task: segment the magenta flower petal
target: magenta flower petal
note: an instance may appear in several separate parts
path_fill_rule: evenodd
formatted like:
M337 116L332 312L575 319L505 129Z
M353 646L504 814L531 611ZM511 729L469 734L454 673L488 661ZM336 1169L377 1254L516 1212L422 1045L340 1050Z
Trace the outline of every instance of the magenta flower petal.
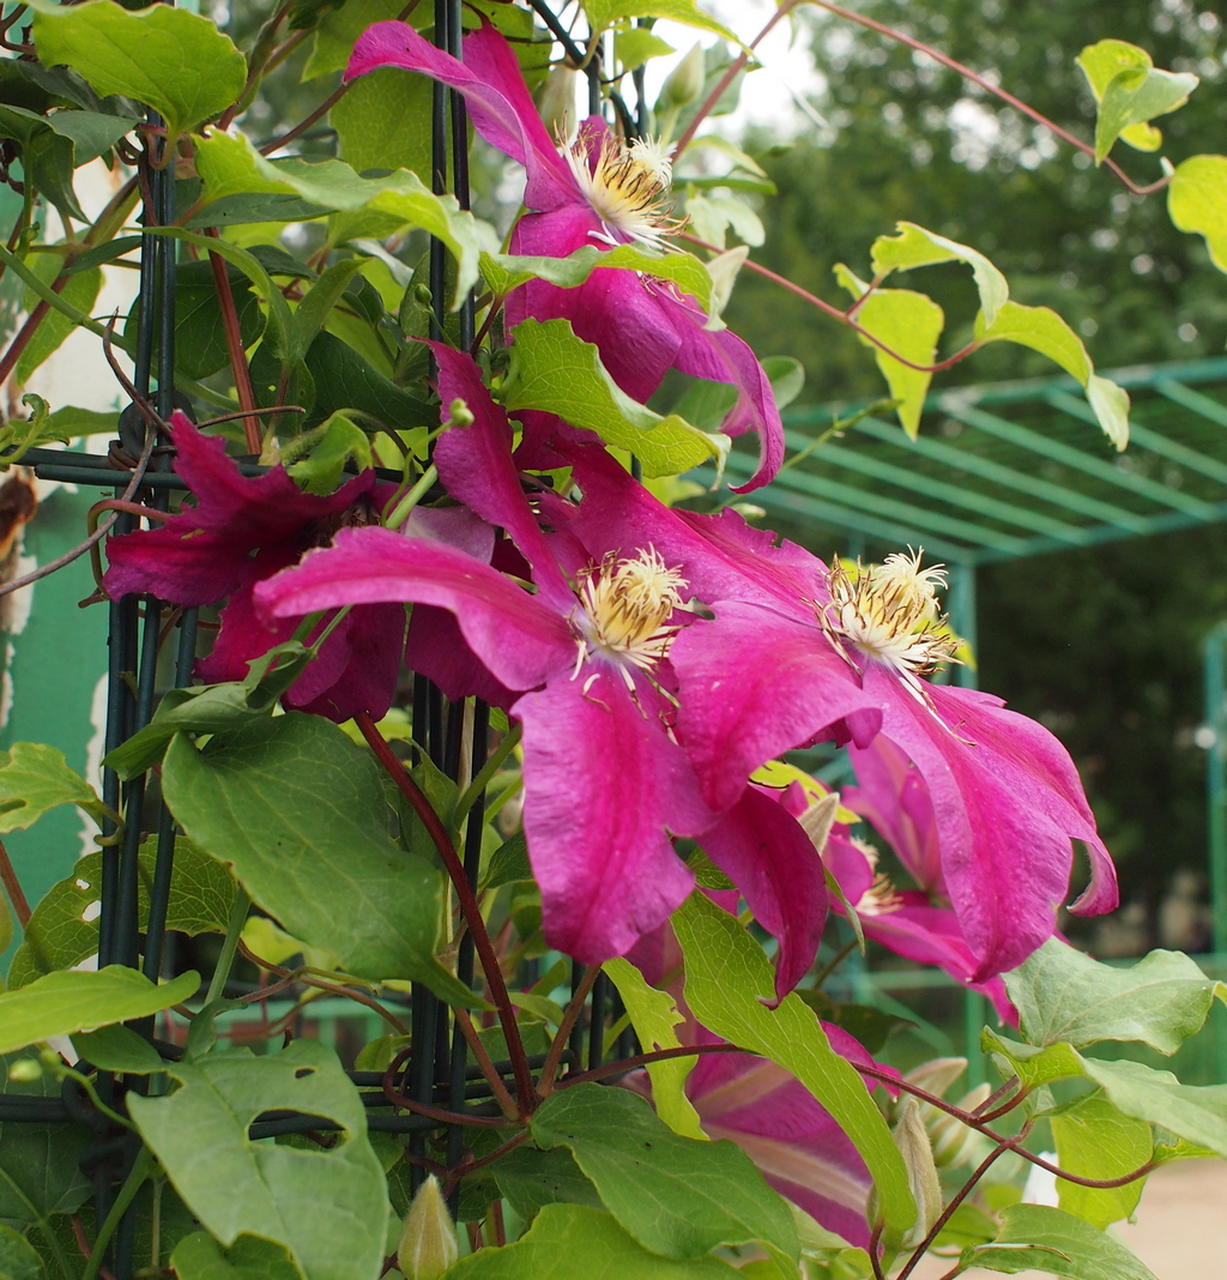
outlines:
M487 24L464 39L464 63L437 48L406 23L393 20L375 23L358 39L344 76L346 81L379 68L393 66L424 74L452 87L463 95L475 128L491 145L525 166L528 178L525 200L531 208L545 210L579 198L575 177L551 140L531 100L518 63L508 44Z
M816 628L754 606L720 601L714 619L677 635L669 655L682 691L677 734L693 760L706 799L713 809L724 810L737 801L751 772L764 762L853 721L865 741L881 719L873 699L866 696L849 666L827 645Z
M754 787L747 787L738 803L698 839L701 846L715 864L736 884L758 923L780 942L776 962L776 993L781 1000L809 970L817 951L826 917L827 893L821 860L808 835L776 800Z
M440 343L429 343L438 365L437 385L446 416L454 399L463 399L475 418L470 426L447 429L438 439L433 457L443 484L450 494L491 524L503 528L534 567L534 580L541 594L555 604L574 602L572 592L561 574L524 493L511 452L512 432L505 413L489 396L473 357Z
M489 566L443 544L403 536L381 527L341 530L331 547L310 552L296 567L258 585L255 592L257 607L270 617L300 616L341 605L408 602L439 606L456 614L466 641L500 683L512 689L531 689L543 683L550 674L574 661L575 642L562 618Z
M888 673L872 662L864 671L864 683L883 711L883 734L905 751L925 781L940 838L943 880L962 931L980 961L973 976L978 980L1014 968L1055 931L1056 910L1067 892L1072 862L1071 838L1084 841L1092 857L1092 881L1075 908L1087 913L1112 909L1116 901L1115 873L1085 801L1076 772L1063 747L1040 724L1002 708L1000 700L973 690L929 686L933 711L914 698L900 697Z
M643 689L636 702L615 674L596 673L584 679L583 686L563 675L542 690L524 695L513 708L524 727L525 831L534 873L542 893L544 927L548 943L587 964L625 953L641 935L660 925L691 891L694 877L672 848L667 832L691 834L711 820L700 804L684 755L669 738L659 718L664 708Z

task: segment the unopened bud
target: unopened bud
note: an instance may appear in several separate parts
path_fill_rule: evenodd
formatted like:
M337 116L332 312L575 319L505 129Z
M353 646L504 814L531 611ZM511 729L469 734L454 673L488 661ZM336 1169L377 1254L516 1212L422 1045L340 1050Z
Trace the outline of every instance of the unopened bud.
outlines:
M475 419L473 414L467 403L463 398L457 397L450 405L449 412L451 425L455 427L467 427L472 425Z
M666 110L671 107L684 107L697 100L702 92L706 79L706 60L704 48L697 42L670 73L663 85L657 105L657 111Z
M557 65L549 72L537 97L538 111L551 137L566 137L570 131L576 116L576 96L577 72L571 66Z
M943 1209L942 1192L930 1140L916 1100L908 1095L899 1105L893 1136L902 1156L910 1188L917 1206L917 1218L912 1228L905 1236L904 1245L913 1245L923 1239Z
M458 1260L459 1252L455 1228L436 1177L431 1174L416 1193L406 1215L397 1253L397 1263L406 1280L437 1280Z
M968 1152L975 1144L975 1132L962 1122L958 1117L926 1107L930 1115L927 1125L935 1162L939 1168L956 1166L964 1161ZM984 1083L972 1089L957 1105L963 1111L972 1112L991 1095L990 1084Z
M714 257L707 262L707 269L713 283L713 313L720 316L727 304L736 280L741 268L748 257L749 247L745 245L739 245Z
M905 1074L904 1079L911 1084L939 1097L944 1097L946 1091L967 1068L967 1059L962 1057L947 1057L930 1060L914 1068Z
M8 1071L8 1080L15 1084L28 1084L37 1082L43 1076L43 1067L36 1059L24 1058L11 1065Z

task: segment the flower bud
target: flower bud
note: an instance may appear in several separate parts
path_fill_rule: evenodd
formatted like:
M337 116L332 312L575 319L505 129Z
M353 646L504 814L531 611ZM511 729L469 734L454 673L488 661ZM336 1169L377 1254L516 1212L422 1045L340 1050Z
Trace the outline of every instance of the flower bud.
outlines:
M406 1280L437 1280L457 1261L459 1254L455 1228L436 1177L431 1174L416 1193L406 1215L397 1253L397 1263Z
M553 68L546 77L543 85L537 96L537 106L543 122L551 137L566 137L571 131L576 115L576 94L577 72L571 66L559 65Z
M696 101L702 92L706 78L706 60L704 48L697 42L670 73L665 81L656 105L657 111L684 107Z
M457 397L452 401L449 411L451 425L455 427L467 427L472 425L475 420L474 415L464 398Z
M902 1156L910 1188L917 1206L917 1219L903 1241L906 1246L912 1246L922 1240L943 1210L942 1192L932 1149L918 1103L913 1097L907 1096L899 1104L892 1136Z
M976 1133L955 1116L926 1107L931 1114L927 1124L935 1162L939 1168L955 1166L965 1161L968 1152L975 1144ZM957 1105L964 1111L972 1112L991 1095L991 1086L984 1083L973 1088Z
M37 1082L43 1076L43 1068L40 1062L31 1058L24 1058L11 1065L8 1071L8 1081L15 1084L28 1084Z

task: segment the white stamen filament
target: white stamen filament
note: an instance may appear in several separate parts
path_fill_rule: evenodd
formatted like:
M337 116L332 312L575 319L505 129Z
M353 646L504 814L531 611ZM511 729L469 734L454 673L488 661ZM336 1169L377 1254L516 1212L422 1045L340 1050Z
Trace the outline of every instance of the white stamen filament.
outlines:
M667 207L672 171L668 150L663 142L651 139L633 140L628 144L608 133L601 139L595 166L591 166L587 148L582 138L560 148L583 195L604 226L606 233L603 239L612 244L635 241L656 249L666 249L665 237L677 230L681 224L667 216Z

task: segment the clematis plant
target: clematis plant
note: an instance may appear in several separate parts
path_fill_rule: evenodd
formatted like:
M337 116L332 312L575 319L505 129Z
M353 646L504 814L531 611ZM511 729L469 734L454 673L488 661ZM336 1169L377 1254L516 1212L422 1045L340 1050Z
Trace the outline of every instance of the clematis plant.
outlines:
M1120 1040L1170 1054L1204 1022L1220 989L1185 957L1160 952L1128 968L1101 965L1060 936L1071 881L1087 879L1073 913L1111 910L1116 876L1072 760L1053 735L991 694L947 683L962 651L942 611L945 571L909 546L855 563L782 537L696 465L698 426L756 437L761 457L744 490L763 488L784 465L785 432L765 364L717 315L731 268L687 232L687 204L715 181L737 202L757 163L711 129L763 35L800 3L782 0L761 32L734 36L693 3L440 0L432 7L337 0L203 8L34 0L0 14L2 179L23 207L0 241L0 267L31 292L0 366L23 382L71 326L97 333L147 436L85 460L41 447L95 418L30 392L5 446L50 479L118 488L99 586L112 603L101 794L55 748L23 742L0 754L0 875L21 933L0 999L4 1142L0 1147L0 1273L65 1280L258 1276L279 1280L605 1275L907 1280L931 1250L948 1278L974 1266L1149 1277L1105 1227L1132 1212L1148 1171L1185 1155L1227 1154L1227 1110L1216 1092L1094 1046ZM873 344L905 427L914 430L929 377L989 341L1014 338L1075 374L1121 444L1125 404L1056 313L1011 303L1002 275L978 251L909 223L875 243L853 306L817 305ZM1078 55L1101 112L1087 155L1119 175L1107 149L1140 138L1194 86L1120 41ZM941 361L912 347L917 294L883 286L889 272L954 260L972 267L980 304L972 345ZM918 1024L915 1006L883 996L882 947L930 986L987 995L997 1019L955 1057L957 1029ZM1171 174L1173 217L1214 240L1218 157L1195 157ZM505 239L471 210L506 204L501 189L469 189L470 143L524 170L522 206L497 210ZM140 252L140 297L124 327L91 321L101 271ZM547 63L555 84L582 74L595 106L552 136L532 98ZM685 57L653 114L645 64L667 56L665 12L719 42ZM1059 1207L1026 1205L984 1184L1033 1163L1058 1179ZM77 831L22 846L23 830L61 803L76 806L96 839L79 861ZM78 162L103 155L114 194L93 220L72 187ZM162 649L190 609L176 645L188 687L166 688ZM301 120L278 117L322 76L333 82ZM20 879L51 867L60 880L30 907ZM281 82L307 42L306 90ZM819 744L843 780L811 776ZM725 179L708 171L713 153L741 166Z

